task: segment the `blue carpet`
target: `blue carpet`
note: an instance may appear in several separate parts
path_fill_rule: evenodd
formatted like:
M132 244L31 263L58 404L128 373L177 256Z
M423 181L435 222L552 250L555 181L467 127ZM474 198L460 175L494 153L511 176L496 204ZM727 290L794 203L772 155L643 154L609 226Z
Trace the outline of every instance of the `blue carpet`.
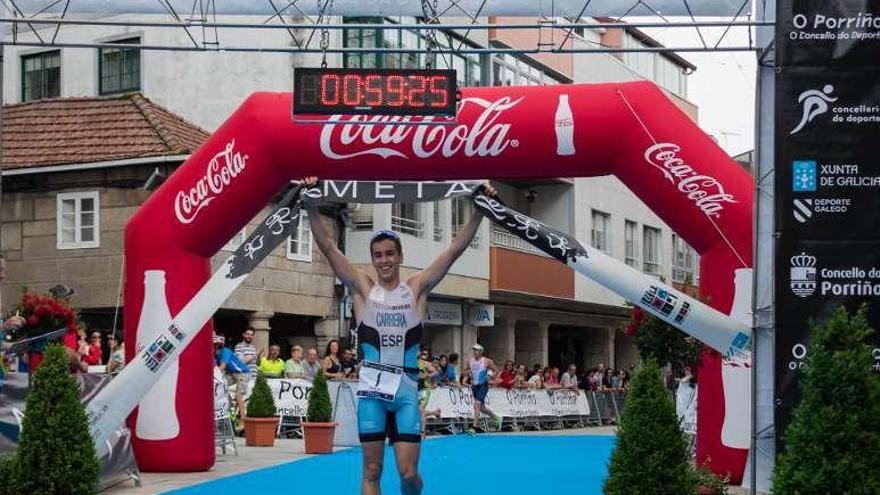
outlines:
M447 495L459 493L473 493L515 495L532 495L546 493L589 495L600 495L602 482L607 472L607 463L613 446L614 436L547 436L480 435L445 437L423 443L420 461L420 471L425 481L424 495ZM355 448L333 454L308 458L167 492L166 495L238 495L253 493L359 494L361 463L360 448ZM387 448L382 486L383 495L399 494L399 480L393 460L393 452Z

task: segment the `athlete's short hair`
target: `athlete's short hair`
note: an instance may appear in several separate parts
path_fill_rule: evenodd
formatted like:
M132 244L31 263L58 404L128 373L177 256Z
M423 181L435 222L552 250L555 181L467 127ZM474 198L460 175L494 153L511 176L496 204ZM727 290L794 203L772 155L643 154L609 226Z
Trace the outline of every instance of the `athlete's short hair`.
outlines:
M392 230L383 229L375 232L371 238L370 243L370 251L372 255L372 248L375 243L380 242L384 240L391 240L395 245L397 249L399 254L402 254L402 247L399 234Z

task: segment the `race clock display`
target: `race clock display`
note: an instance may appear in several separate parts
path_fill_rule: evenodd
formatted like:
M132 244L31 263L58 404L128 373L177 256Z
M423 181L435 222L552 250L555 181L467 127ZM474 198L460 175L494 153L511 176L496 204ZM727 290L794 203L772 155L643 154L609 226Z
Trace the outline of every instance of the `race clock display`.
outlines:
M297 68L294 72L294 90L293 113L318 115L347 114L417 116L455 116L457 99L456 71L452 70L424 69L345 69Z

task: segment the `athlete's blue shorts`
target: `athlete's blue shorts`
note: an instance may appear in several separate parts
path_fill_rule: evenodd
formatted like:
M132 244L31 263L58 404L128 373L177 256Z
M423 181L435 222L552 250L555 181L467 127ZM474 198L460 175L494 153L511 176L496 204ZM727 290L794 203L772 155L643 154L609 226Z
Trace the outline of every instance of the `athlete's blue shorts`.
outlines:
M477 385L472 386L471 388L474 400L481 402L485 402L485 398L489 390L489 386L488 382L484 382L484 383Z
M421 442L421 421L418 392L415 387L409 388L402 384L393 402L374 398L359 398L358 407L358 421L359 437L361 442L384 441L387 437L391 443L402 442L417 443Z

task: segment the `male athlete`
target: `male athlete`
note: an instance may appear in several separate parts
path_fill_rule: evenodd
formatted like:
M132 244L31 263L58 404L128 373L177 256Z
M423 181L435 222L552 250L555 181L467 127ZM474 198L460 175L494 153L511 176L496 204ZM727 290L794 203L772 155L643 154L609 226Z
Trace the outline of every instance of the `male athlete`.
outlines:
M472 347L473 353L473 358L466 362L462 375L466 377L470 381L471 389L474 401L473 405L474 415L474 425L479 424L480 416L483 412L487 414L494 419L496 430L500 429L502 424L502 417L495 414L485 405L485 399L489 389L489 371L495 374L498 370L493 360L488 358L483 355L484 349L479 343L475 343ZM468 433L476 433L473 425L468 431Z
M379 482L383 470L384 442L387 437L393 445L403 495L419 495L424 484L417 470L422 429L417 384L419 376L418 359L423 320L426 316L428 294L443 278L474 238L483 215L477 210L453 241L427 268L401 282L400 272L403 256L400 239L397 233L387 230L376 231L370 242L371 263L376 272L376 279L354 267L331 240L314 204L306 204L312 231L317 246L327 258L335 274L350 291L354 298L353 310L358 323L357 332L362 361L359 376L358 426L363 455L361 495L379 495ZM302 183L308 188L317 185L317 177L307 177ZM497 195L497 191L486 183L482 191L491 196Z

